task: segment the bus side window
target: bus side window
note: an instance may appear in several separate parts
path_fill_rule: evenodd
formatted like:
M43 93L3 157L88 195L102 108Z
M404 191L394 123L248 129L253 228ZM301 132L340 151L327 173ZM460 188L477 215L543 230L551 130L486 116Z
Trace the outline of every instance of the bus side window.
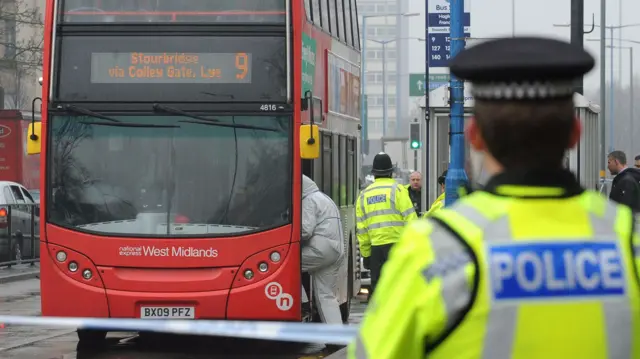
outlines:
M332 138L331 133L324 132L322 136L322 140L321 144L323 148L322 155L322 189L325 194L331 196L332 192Z
M347 154L346 135L340 135L339 140L339 179L340 187L339 185L340 197L340 206L344 206L348 205L347 194L347 188L349 185L347 178Z
M354 143L354 139L350 136L347 140L347 162L346 166L347 176L347 201L349 205L353 205L356 200L354 193L358 192L357 191L356 186L357 186L355 167L354 162L355 156L355 152L353 148Z
M358 12L356 2L356 0L350 0L351 6L351 20L353 36L354 46L356 49L360 50L360 35L359 31Z
M339 173L340 169L339 164L339 138L337 134L332 134L332 145L331 149L332 153L332 189L331 196L336 204L339 205L340 203L340 180Z
M314 0L303 0L304 2L305 7L306 17L308 21L313 22L313 15L311 7L311 2Z
M323 173L323 152L325 152L321 150L320 153L320 157L316 159L313 160L313 167L312 171L314 175L314 178L313 178L317 185L319 189L323 190L323 182L324 184L323 178L324 174ZM321 132L320 137L321 141L323 132Z
M320 11L322 19L322 28L328 33L330 33L330 24L329 17L330 17L329 13L328 0L318 0L320 3Z

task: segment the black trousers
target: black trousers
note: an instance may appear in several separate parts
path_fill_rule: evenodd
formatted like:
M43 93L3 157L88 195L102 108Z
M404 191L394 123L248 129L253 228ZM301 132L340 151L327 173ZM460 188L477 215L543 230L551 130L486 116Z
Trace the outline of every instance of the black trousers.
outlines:
M372 246L370 263L371 287L369 295L369 299L373 295L376 286L380 278L381 271L384 265L388 258L390 250L393 244L385 244L387 245Z

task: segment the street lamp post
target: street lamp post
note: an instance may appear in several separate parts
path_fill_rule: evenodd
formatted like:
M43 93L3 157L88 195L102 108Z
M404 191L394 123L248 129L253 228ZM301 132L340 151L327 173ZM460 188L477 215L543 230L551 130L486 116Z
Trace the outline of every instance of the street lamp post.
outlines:
M362 122L361 139L362 144L368 153L368 146L364 144L368 143L368 120L365 116L366 110L365 108L366 104L365 100L366 94L366 54L367 32L366 23L368 18L374 18L394 16L401 17L406 17L419 16L419 13L393 13L389 14L382 14L362 15L362 30L361 59L361 120ZM383 128L383 137L386 132L386 128ZM384 116L383 121L386 121L386 116Z
M386 62L387 54L387 45L398 40L416 39L419 41L426 41L421 38L410 37L405 38L396 38L382 41L378 40L370 39L370 41L380 44L382 47L382 58L383 96L383 139L387 134L388 111L388 107L387 72L387 66ZM398 83L396 80L396 87ZM396 119L397 122L400 119ZM397 107L397 101L396 104Z
M601 0L600 25L594 24L590 26L600 28L600 39L595 41L601 41L600 48L600 105L601 109L600 116L601 146L600 157L601 164L600 175L603 179L605 175L606 162L605 145L606 138L605 131L606 127L605 123L606 119L606 95L605 91L606 85L606 70L605 66L606 60L606 29L610 29L613 37L613 30L640 26L640 23L612 26L606 26L606 0ZM611 87L610 102L609 106L613 108L613 58L613 48L611 54L611 70L612 76L611 80L612 84ZM609 120L610 138L613 138L613 110L610 110L611 115ZM554 24L553 27L570 27L570 24ZM610 147L613 145L611 142Z
M625 49L629 50L630 74L630 93L629 91L630 99L629 97L630 123L629 130L630 136L630 149L633 154L634 152L633 144L634 132L634 126L635 114L634 91L634 79L633 56L633 46L616 46L610 45L605 48L610 48L612 52L616 48L621 51ZM640 41L619 38L615 39L612 37L610 40L612 44L616 39L620 43L624 42L636 44L640 44ZM600 39L587 39L587 41L600 41Z
M629 128L629 147L630 153L633 157L635 152L633 147L634 131L634 103L633 99L634 95L633 66L633 47L629 46L612 46L610 45L606 47L609 48L613 51L613 49L619 49L620 51L624 49L629 50L629 57L630 79L630 94L629 109L630 113ZM618 39L619 44L624 40ZM611 138L610 141L614 141ZM613 44L613 38L612 41Z
M614 65L613 67L614 59L614 51L613 46L611 46L610 57L610 99L609 114L610 120L609 143L609 152L613 152L614 142L614 110L615 106L614 101L614 91L615 93L614 84ZM610 36L612 40L614 35L614 27L608 27L610 30Z

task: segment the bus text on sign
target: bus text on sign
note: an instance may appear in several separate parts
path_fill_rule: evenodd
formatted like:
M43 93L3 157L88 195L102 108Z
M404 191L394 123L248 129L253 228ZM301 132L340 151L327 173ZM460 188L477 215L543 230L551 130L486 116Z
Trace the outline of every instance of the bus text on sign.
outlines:
M251 84L252 54L243 52L231 53L155 53L133 52L131 53L91 53L91 83L113 84L118 83L239 83Z

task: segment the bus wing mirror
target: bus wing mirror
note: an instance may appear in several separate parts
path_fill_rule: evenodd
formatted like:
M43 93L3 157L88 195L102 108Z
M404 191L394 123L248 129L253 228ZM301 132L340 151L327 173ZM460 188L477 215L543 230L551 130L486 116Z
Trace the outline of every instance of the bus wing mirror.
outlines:
M320 157L319 129L317 125L313 124L303 124L300 128L300 151L302 159L316 159Z
M28 126L27 133L27 155L33 155L40 154L41 150L41 122L33 122Z

